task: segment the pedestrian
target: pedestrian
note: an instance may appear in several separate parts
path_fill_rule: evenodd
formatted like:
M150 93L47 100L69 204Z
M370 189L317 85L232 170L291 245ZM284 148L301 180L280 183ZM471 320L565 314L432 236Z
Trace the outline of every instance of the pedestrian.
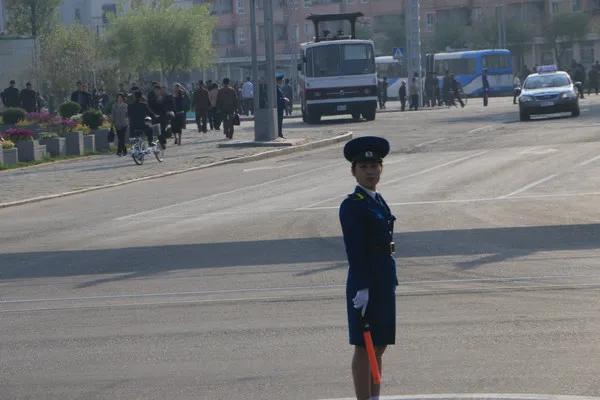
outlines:
M209 90L209 99L210 105L209 118L210 130L220 130L220 119L219 112L217 108L217 101L218 93L219 89L217 83L212 83Z
M284 84L282 88L283 96L287 99L285 109L285 114L289 116L293 115L292 114L293 108L293 88L288 77L284 80Z
M234 121L233 123L234 115L239 107L238 98L234 89L230 87L230 80L227 78L223 78L223 86L218 92L216 104L217 104L217 110L223 123L224 133L228 140L233 138L234 130Z
M482 80L483 100L483 106L486 107L488 106L488 99L490 87L488 77L487 67L482 70Z
M32 84L27 81L25 89L21 90L20 95L21 107L29 113L35 112L39 111L38 94L32 88Z
M181 146L182 132L186 125L186 115L190 105L189 97L181 84L175 84L172 99L172 103L174 115L171 124L172 131L174 136L174 143Z
M80 105L80 112L82 113L88 110L92 103L91 95L87 91L87 85L80 81L76 82L77 89L71 95L70 100Z
M406 95L407 97L406 83L405 81L401 81L401 84L399 90L399 98L401 105L401 111L405 111L406 101L407 100Z
M142 92L138 90L139 91L134 92L134 102L128 106L127 114L129 119L129 123L130 137L138 137L141 133L146 135L149 146L153 146L153 131L151 127L146 124L146 117L154 118L158 118L158 115L154 114L147 104L144 101Z
M19 90L15 86L16 82L13 80L11 80L8 87L0 94L1 100L5 107L9 108L20 107L20 97Z
M282 133L284 114L286 107L288 99L285 95L282 88L283 80L283 76L279 74L276 78L277 105L278 137L284 138Z
M128 112L128 105L125 100L125 93L117 93L111 112L111 116L112 128L115 130L117 138L117 156L125 156L127 153L125 142L126 133L129 125Z
M582 64L578 63L574 60L572 60L571 69L572 76L572 80L576 82L576 86L578 90L580 99L584 99L585 81L586 75L585 68Z
M517 104L517 97L519 96L521 89L521 81L518 75L515 75L513 79L513 104Z
M416 112L418 110L419 102L419 96L420 82L417 74L415 72L415 76L413 76L409 89L410 101L409 110L413 110L413 108Z
M198 86L194 92L193 99L193 107L195 112L195 116L198 129L198 132L207 133L207 124L208 114L211 106L210 104L209 93L205 86L204 87L204 83L201 79L198 83Z
M432 72L427 72L425 80L425 105L429 107L433 107L435 104L435 99L434 86L435 78Z
M96 100L97 108L104 113L110 101L109 97L106 93L103 88L99 88L96 95Z
M450 75L449 70L446 70L442 81L443 89L442 87L443 95L443 101L446 106L449 107L454 104L453 95L452 84L452 80Z
M173 110L172 97L168 96L163 86L155 82L152 92L148 94L148 106L152 112L156 117L154 122L160 124L160 134L158 138L162 149L166 149L166 144L168 136L167 128L172 117Z
M464 102L462 101L461 90L461 86L457 79L456 79L454 74L450 74L451 95L452 97L452 104L456 106L454 100L458 100L461 106L461 108L464 108Z
M388 86L387 77L383 77L383 79L379 80L378 83L378 94L379 108L381 109L385 109L385 107L387 99L387 94Z
M600 65L599 61L596 61L596 65L595 63L590 69L588 75L588 82L589 80L588 88L588 95L590 95L592 90L594 90L596 95L600 94L599 93L600 79Z
M344 156L351 164L351 172L357 182L356 190L341 203L339 215L349 267L346 284L346 305L349 333L349 343L355 347L352 362L352 373L356 395L359 400L379 399L380 386L371 379L370 365L363 337L363 329L365 322L369 324L379 369L382 370L382 358L387 346L395 344L396 310L395 311L397 281L393 236L395 218L382 196L376 190L383 171L383 159L389 152L389 142L384 138L367 136L354 139L344 146Z
M242 104L241 105L243 114L248 115L254 115L254 85L252 82L250 77L246 77L246 81L242 84L241 93Z

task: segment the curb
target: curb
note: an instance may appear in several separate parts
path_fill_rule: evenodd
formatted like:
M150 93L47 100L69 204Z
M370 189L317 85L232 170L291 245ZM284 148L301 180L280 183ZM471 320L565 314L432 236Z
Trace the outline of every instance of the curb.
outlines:
M218 166L230 164L255 161L264 159L322 147L352 139L354 133L350 132L346 132L337 136L316 141L296 146L291 146L263 152L247 156L243 156L219 161L212 163L163 173L114 183L86 188L50 195L46 195L4 203L0 203L0 209L17 206L59 198L121 186L133 183L138 182L166 177Z

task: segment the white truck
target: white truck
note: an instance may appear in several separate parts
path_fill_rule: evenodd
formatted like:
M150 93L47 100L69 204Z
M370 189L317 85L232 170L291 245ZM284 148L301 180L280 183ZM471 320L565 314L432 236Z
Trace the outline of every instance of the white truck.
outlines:
M374 41L356 39L355 30L356 19L364 14L361 13L312 15L306 18L313 21L315 28L315 41L301 44L298 80L303 121L310 124L319 123L322 115L336 115L349 114L357 121L361 116L369 121L375 120L377 103L377 77L375 65ZM345 35L341 30L332 36L328 30L321 29L324 21L345 21L350 21L351 35Z

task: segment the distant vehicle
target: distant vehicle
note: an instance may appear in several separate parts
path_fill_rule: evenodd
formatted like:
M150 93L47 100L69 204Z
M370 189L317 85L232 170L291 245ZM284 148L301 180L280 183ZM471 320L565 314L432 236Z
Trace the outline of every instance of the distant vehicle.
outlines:
M387 95L388 98L398 98L399 94L399 90L402 80L408 83L407 79L408 75L405 61L395 59L391 56L379 56L375 58L377 75L378 79L382 79L383 77L387 77L388 86Z
M361 115L367 120L371 121L375 119L377 103L377 77L375 68L374 43L370 40L359 40L355 38L355 26L356 20L362 13L311 15L306 19L312 20L315 26L315 41L301 44L300 55L301 63L297 65L299 73L298 77L303 121L310 124L318 123L323 115L333 115L350 114L355 119L359 119ZM334 36L330 36L330 32L324 29L320 30L321 23L331 21L345 21L350 21L351 35L345 35L340 31Z
M563 112L570 112L573 117L580 116L580 111L578 97L575 86L570 77L566 72L560 71L554 66L543 66L538 68L538 72L528 76L523 84L519 98L520 121L525 121L529 120L531 114L547 114Z
M442 80L446 70L453 74L462 87L465 95L472 97L483 95L482 72L484 68L487 69L488 79L490 86L490 95L508 95L513 93L513 76L512 55L510 50L502 49L488 50L465 51L445 53L437 53L433 55L433 70L440 81L440 87L442 87ZM432 55L427 55L428 59L428 65L431 65L431 59Z

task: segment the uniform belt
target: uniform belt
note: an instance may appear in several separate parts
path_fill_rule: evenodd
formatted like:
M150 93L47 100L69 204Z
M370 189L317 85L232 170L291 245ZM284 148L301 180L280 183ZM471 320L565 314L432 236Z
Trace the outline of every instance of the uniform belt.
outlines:
M388 254L393 255L395 252L395 243L393 242L388 243L390 244L380 245L374 245L369 248L374 252Z

